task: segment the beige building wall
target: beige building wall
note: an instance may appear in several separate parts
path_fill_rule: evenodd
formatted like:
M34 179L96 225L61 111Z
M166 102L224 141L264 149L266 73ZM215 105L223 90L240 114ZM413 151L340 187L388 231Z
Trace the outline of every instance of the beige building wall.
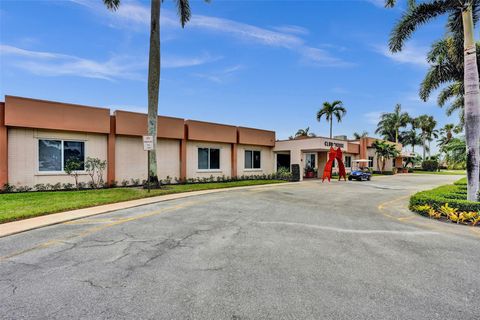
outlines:
M213 176L216 177L225 175L227 177L231 177L231 144L225 143L217 143L197 141L187 141L186 161L187 169L187 178L201 178ZM198 170L198 148L220 148L220 169L216 170Z
M116 180L120 185L123 180L131 181L131 179L140 179L140 182L147 179L147 152L143 150L143 137L127 136L116 136L115 162L116 166ZM173 139L157 139L157 167L159 179L165 179L168 175L174 183L176 181L173 179L180 176L180 141Z
M380 169L377 164L377 157L375 153L375 149L373 148L369 148L368 147L367 152L368 157L374 157L373 166L373 170L376 171L380 171ZM387 171L391 171L393 168L393 159L386 159L385 163L385 167L384 170Z
M9 164L8 171L10 184L18 186L28 186L32 187L37 184L75 183L74 178L64 173L46 173L38 171L38 139L45 139L72 140L85 141L85 157L98 158L102 160L107 160L107 135L95 133L83 133L23 128L8 128L8 158ZM90 177L85 173L79 175L79 182L90 182ZM103 179L106 181L107 170L105 170Z
M237 150L237 176L248 175L255 175L270 174L274 173L274 165L275 161L274 158L274 154L271 147L254 146L246 145L238 145ZM260 151L261 153L261 169L245 169L245 150Z

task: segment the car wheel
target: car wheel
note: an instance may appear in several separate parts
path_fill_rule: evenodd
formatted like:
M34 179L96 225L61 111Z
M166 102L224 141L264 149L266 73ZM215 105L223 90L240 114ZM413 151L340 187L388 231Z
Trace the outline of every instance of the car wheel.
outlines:
M370 181L371 180L371 176L368 176L367 179L367 181Z
M348 178L349 181L352 181L353 178L350 176Z

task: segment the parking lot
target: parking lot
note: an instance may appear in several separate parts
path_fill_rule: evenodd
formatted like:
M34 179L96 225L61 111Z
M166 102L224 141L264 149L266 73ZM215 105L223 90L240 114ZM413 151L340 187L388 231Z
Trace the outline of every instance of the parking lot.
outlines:
M414 175L399 175L392 177L375 177L369 182L341 182L323 183L317 180L295 184L266 186L244 190L232 190L127 209L31 231L0 239L0 319L334 319L478 319L480 312L480 233L479 229L433 221L409 212L407 208L408 196L416 191L455 181L458 176Z

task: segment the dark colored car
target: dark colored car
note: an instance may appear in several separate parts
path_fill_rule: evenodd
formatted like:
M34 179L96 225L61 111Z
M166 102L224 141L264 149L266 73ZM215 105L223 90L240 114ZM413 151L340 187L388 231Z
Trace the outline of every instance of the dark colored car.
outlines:
M349 175L348 178L349 181L355 180L354 179L358 181L370 181L371 179L372 174L371 173L368 169L361 169L363 168L352 171Z

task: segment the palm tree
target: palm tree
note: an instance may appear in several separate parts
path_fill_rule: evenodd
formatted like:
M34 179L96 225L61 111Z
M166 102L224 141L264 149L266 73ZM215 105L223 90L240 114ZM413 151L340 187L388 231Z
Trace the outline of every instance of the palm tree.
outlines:
M423 160L427 159L426 158L426 151L428 150L429 156L430 154L430 145L427 146L426 142L428 141L429 143L432 141L434 137L438 137L437 132L435 129L437 123L433 116L426 115L422 115L417 118L417 122L419 127L421 131L421 136L423 148Z
M405 146L411 146L412 148L412 153L415 153L415 146L417 146L422 145L422 141L421 137L415 127L411 126L413 127L409 130L405 131L402 132L400 137L402 142Z
M356 132L354 132L353 135L355 140L358 140L362 138L368 137L368 134L370 134L366 131L364 131L360 133Z
M440 151L446 154L445 159L448 167L453 169L460 168L464 169L466 164L466 147L465 140L462 136L461 138L453 138L446 144L441 147Z
M408 9L393 30L389 45L392 52L397 52L402 50L405 41L413 34L417 27L429 21L447 13L448 17L447 25L448 30L452 32L454 41L463 42L464 52L464 115L467 151L467 199L475 202L478 198L480 171L480 97L479 74L475 41L474 36L474 22L478 21L480 0L429 0L416 5L415 0L410 0ZM386 7L392 7L396 4L396 0L386 0Z
M440 139L437 141L439 142L438 145L440 147L449 143L453 137L453 133L455 129L455 125L453 124L445 124L444 127L439 130L439 134L441 135Z
M385 169L386 160L397 157L399 155L399 151L397 150L395 145L386 141L376 140L372 145L375 149L375 153L377 157L377 166L380 170L382 173Z
M393 113L383 113L379 122L376 129L375 133L382 135L384 139L392 142L399 143L400 128L406 127L409 122L411 122L411 119L407 112L401 112L401 105L397 104L394 109Z
M432 93L443 85L447 85L441 89L438 95L437 102L441 108L451 101L450 105L445 109L448 116L452 115L455 111L459 111L460 122L460 126L464 127L464 72L463 49L463 43L455 40L451 34L442 39L434 43L431 50L426 57L430 65L429 69L420 87L420 97L423 101L427 101ZM477 66L480 66L480 44L477 42Z
M310 128L308 127L304 129L300 129L296 132L295 137L316 137L316 134L312 132L310 132Z
M148 135L154 137L153 141L154 149L148 152L149 172L149 180L158 184L157 163L156 158L157 136L158 101L160 80L160 67L161 63L160 56L160 9L162 0L151 0L150 42L149 58L148 79ZM190 20L191 14L189 0L174 0L177 6L177 10L182 28ZM122 0L102 0L109 10L116 11L120 6Z
M332 134L333 118L334 116L336 118L337 122L341 122L342 118L346 115L346 109L343 105L342 101L337 100L332 103L326 102L323 103L323 107L317 112L317 121L320 121L323 116L325 116L325 118L330 124L330 138L332 138Z

